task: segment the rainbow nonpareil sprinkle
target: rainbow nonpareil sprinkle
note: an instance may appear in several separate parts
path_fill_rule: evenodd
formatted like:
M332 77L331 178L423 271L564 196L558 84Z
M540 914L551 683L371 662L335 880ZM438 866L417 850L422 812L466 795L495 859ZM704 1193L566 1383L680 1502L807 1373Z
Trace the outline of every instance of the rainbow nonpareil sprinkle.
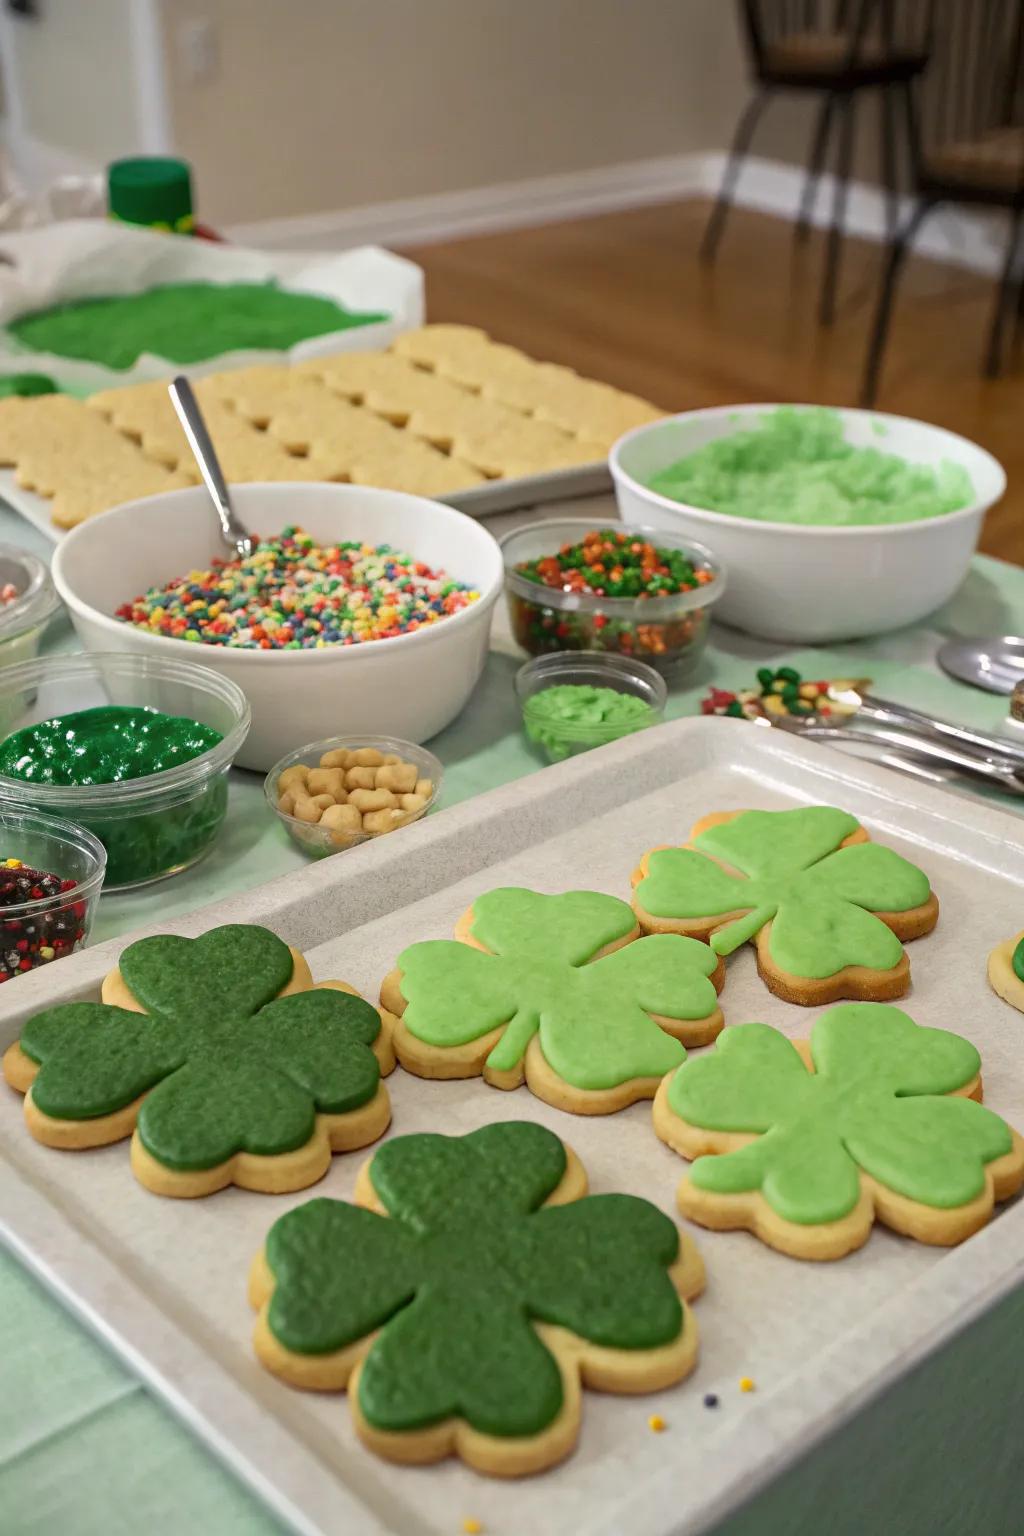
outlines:
M120 606L116 618L151 632L192 642L244 649L314 649L396 637L438 623L478 600L480 593L446 574L389 547L351 541L322 546L297 527L288 527L276 538L261 540L246 560L212 561L209 570L193 571Z

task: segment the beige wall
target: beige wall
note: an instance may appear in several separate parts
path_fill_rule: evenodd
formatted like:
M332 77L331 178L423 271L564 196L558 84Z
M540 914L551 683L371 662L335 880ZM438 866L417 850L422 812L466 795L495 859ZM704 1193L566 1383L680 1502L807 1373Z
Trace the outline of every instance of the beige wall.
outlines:
M130 25L132 0L45 0L39 21L10 18L6 24L7 55L3 66L14 75L23 131L42 144L67 150L100 164L118 154L129 153L138 147L135 76Z
M207 218L227 223L310 213L583 169L724 144L742 100L743 64L736 35L732 0L162 0L169 99L177 148L196 165L202 210ZM201 16L213 20L221 57L217 77L198 85L187 81L179 46L180 26Z

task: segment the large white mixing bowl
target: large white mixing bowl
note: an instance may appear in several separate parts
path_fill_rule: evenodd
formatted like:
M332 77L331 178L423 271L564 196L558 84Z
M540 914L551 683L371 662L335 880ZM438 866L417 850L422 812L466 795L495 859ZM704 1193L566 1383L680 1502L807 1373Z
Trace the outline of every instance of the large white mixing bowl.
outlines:
M232 486L232 501L246 531L272 536L296 524L322 544L350 539L389 545L479 590L480 600L435 625L399 636L348 647L274 651L229 649L156 635L114 619L119 604L192 569L207 569L212 557L226 558L207 491L199 486L128 503L80 525L59 546L53 562L53 579L86 649L188 659L222 671L243 689L252 707L252 728L236 763L262 772L301 743L338 733L398 736L418 743L434 735L461 712L486 661L492 612L503 586L503 565L497 543L478 522L441 504L395 492L339 484L277 483Z
M623 522L658 527L704 542L728 569L729 585L715 611L715 619L766 639L796 642L826 642L869 636L912 624L942 605L961 584L977 544L984 515L1003 495L1007 477L997 460L969 440L935 426L907 418L854 409L839 409L847 441L856 446L879 448L915 463L938 464L944 460L963 465L976 492L970 506L934 518L879 526L827 527L757 521L693 507L653 492L644 484L656 473L709 442L751 427L775 405L757 404L696 410L637 428L616 442L609 460Z

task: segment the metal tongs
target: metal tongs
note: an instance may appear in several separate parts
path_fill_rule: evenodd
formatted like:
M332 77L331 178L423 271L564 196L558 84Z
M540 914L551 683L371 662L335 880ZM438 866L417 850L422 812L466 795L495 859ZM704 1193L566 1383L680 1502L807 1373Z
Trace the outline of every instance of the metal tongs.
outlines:
M1006 793L1024 796L1024 748L1009 740L993 736L852 689L830 690L829 698L855 712L825 720L815 715L803 716L785 715L760 717L756 723L767 724L807 738L841 745L844 741L880 747L879 760L886 765L934 783L945 783L949 774L989 785Z

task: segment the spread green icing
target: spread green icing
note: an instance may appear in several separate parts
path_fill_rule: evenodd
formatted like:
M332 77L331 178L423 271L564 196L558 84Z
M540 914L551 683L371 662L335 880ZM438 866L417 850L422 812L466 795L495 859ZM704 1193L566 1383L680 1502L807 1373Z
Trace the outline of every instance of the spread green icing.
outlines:
M239 349L285 350L305 339L383 320L384 314L349 311L325 296L279 288L276 283L243 283L182 282L155 286L138 293L82 298L20 316L7 327L11 335L33 351L94 362L118 370L131 367L146 352L180 363L200 361Z
M21 1038L22 1050L41 1067L31 1088L36 1106L50 1117L81 1120L113 1114L145 1093L136 1126L144 1146L163 1166L183 1171L214 1167L241 1151L270 1156L294 1150L309 1141L317 1114L344 1114L369 1101L377 1091L380 1069L371 1048L380 1028L379 1015L365 1000L334 990L308 991L277 997L293 975L289 947L264 927L227 924L195 939L159 935L130 944L119 957L122 976L144 1013L100 1003L74 1002L41 1012L29 1020Z
M1022 938L1013 951L1011 963L1014 972L1018 979L1024 982L1024 938Z
M26 781L67 786L85 786L134 780L196 758L223 740L221 732L191 719L166 715L150 708L115 705L104 705L45 720L14 732L0 744L0 774Z
M710 979L718 961L705 944L673 935L652 936L631 942L594 961L597 952L635 931L635 917L627 903L596 892L572 892L551 896L513 887L489 892L474 903L471 934L488 952L454 941L428 941L412 945L399 956L405 1025L418 1039L441 1049L464 1045L498 1028L503 1033L486 1060L495 1071L511 1071L521 1062L531 1038L537 1033L546 1062L562 1080L581 1090L611 1089L639 1077L661 1076L684 1060L683 1046L660 1028L651 1015L686 1021L705 1018L717 1008L717 995Z
M773 812L750 811L700 832L689 848L659 849L650 855L647 875L637 887L637 902L646 912L660 918L697 919L737 914L711 937L711 946L719 955L728 955L771 922L768 945L771 958L781 971L806 979L824 979L854 964L885 971L899 964L903 951L900 941L874 913L907 911L927 903L931 889L924 873L892 850L871 842L840 846L859 826L855 818L841 810L820 806Z
M758 1139L735 1151L697 1158L689 1174L694 1187L722 1196L757 1190L782 1219L807 1226L835 1221L850 1213L858 1199L862 1172L891 1191L938 1210L960 1207L984 1192L986 1164L1012 1150L1010 1128L990 1110L963 1096L946 1097L969 1083L981 1067L975 1046L953 1032L917 1026L903 1011L883 1004L859 1003L836 1006L817 1019L810 1038L814 1072L809 1072L794 1045L779 1031L757 1022L724 1029L712 1051L689 1061L674 1076L668 1092L669 1108L686 1122L710 1131L754 1134Z
M599 1195L541 1209L566 1172L565 1152L557 1136L537 1124L523 1122L492 1124L463 1137L423 1134L396 1138L378 1149L369 1168L373 1188L388 1216L330 1199L314 1199L278 1219L267 1236L266 1257L276 1282L267 1314L270 1331L286 1349L311 1356L335 1351L376 1334L359 1377L359 1406L368 1423L384 1431L409 1432L457 1415L483 1434L506 1437L539 1433L554 1421L562 1407L563 1391L558 1365L534 1327L537 1322L556 1325L596 1345L627 1350L647 1350L676 1341L685 1323L682 1308L668 1271L678 1256L679 1238L675 1224L645 1200L621 1194Z

